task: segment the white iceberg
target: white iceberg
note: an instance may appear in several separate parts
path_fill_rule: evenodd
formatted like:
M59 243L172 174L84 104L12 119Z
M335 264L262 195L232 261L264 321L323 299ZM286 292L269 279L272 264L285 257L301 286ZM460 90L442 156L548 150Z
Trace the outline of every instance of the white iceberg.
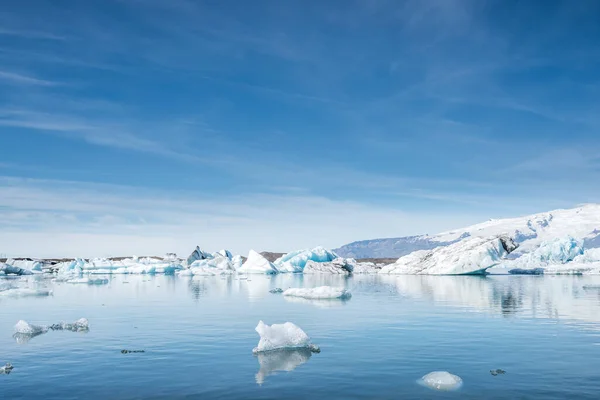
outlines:
M261 319L255 329L260 336L260 340L257 346L253 349L253 353L258 353L284 349L291 349L306 348L314 352L320 352L319 347L311 343L310 337L300 328L296 325L290 322L280 324L266 325Z
M7 265L17 268L32 272L36 272L41 273L46 266L45 262L40 260L22 259L8 259L6 262Z
M462 386L463 382L461 378L448 372L444 371L434 371L422 377L419 381L419 383L430 388L435 390L446 391L457 390Z
M356 261L352 259L337 258L330 262L316 262L312 260L307 261L304 267L303 273L306 274L324 273L333 274L349 275L353 272Z
M259 385L262 385L267 377L279 371L290 372L308 361L311 357L313 352L307 348L301 348L297 349L285 349L276 351L264 352L256 354L260 367L258 372L255 377L256 381Z
M451 275L483 274L488 269L499 264L503 258L518 247L511 238L501 236L484 238L478 237L470 237L450 245L428 250L417 251L398 259L395 263L381 268L380 274L402 274Z
M237 255L232 258L232 263L233 269L237 271L238 270L242 267L243 263L243 261L242 256L238 255Z
M257 252L253 250L250 250L248 257L245 263L238 269L238 273L243 274L276 274L278 270L273 263L269 262L267 259Z
M351 293L347 290L341 287L321 286L322 287L310 288L292 288L288 289L283 292L283 296L298 297L309 299L347 299L351 297Z
M321 262L330 262L339 257L335 253L320 246L311 250L307 249L295 251L287 254L275 260L274 264L280 272L303 272L304 269L308 261Z

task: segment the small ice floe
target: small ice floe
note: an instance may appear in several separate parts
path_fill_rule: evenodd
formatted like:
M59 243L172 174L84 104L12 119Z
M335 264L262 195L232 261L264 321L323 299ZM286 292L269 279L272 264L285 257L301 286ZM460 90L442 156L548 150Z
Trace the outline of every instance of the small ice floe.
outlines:
M93 278L85 277L83 278L71 279L66 281L66 283L75 284L100 285L109 284L109 280L105 278Z
M10 363L6 363L4 366L0 367L0 375L5 374L7 375L11 373L14 367Z
M496 369L494 370L490 370L490 374L493 376L502 375L506 373L507 372L501 369Z
M436 371L428 374L422 377L418 382L419 383L434 390L447 391L457 390L462 386L463 382L461 378L448 372L444 371Z
M328 286L320 286L322 287L310 288L290 288L283 292L283 296L299 297L309 299L347 299L351 297L351 293L347 290L343 288L334 287Z
M275 288L269 291L269 292L273 294L278 294L283 293L283 289L279 288Z
M10 297L14 298L23 297L40 297L49 296L53 293L51 290L43 289L16 288L11 287L0 291L0 297Z
M314 352L320 352L320 348L312 343L310 337L299 327L291 322L287 322L283 324L266 325L261 319L255 329L260 336L260 340L257 346L253 349L253 353L255 354L277 350L288 349L295 349L304 348Z
M139 353L145 353L145 350L128 350L124 349L120 351L122 352L120 353L124 354Z
M262 385L267 377L279 371L290 372L308 361L311 357L313 352L308 348L300 348L298 349L282 349L268 352L264 352L256 354L260 367L258 372L255 376L257 384Z
M86 318L82 318L72 323L66 323L62 322L50 325L37 325L31 324L23 320L18 321L14 328L15 332L13 337L19 344L26 343L33 338L46 333L50 330L66 330L74 332L85 332L89 331L89 323Z

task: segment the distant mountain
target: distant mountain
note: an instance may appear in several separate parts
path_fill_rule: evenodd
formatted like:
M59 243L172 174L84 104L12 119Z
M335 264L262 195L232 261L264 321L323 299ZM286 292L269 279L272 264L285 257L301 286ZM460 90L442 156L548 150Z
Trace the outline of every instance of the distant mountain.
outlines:
M397 258L417 250L427 250L450 244L470 236L487 236L505 234L510 236L520 245L513 257L537 248L542 242L569 235L583 240L586 248L600 247L600 204L587 204L573 209L562 209L523 217L504 219L491 219L485 222L468 227L440 233L432 236L427 235L357 241L333 250L342 257L362 258Z

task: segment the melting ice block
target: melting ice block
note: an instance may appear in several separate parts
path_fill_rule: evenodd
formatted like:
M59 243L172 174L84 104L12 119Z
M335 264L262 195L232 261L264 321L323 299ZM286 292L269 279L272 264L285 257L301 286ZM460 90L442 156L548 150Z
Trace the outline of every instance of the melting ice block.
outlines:
M320 352L319 347L311 343L310 337L300 328L296 325L290 322L279 324L267 325L261 320L255 329L260 336L260 340L257 346L253 350L254 354L284 349L291 349L306 348L313 352Z
M291 288L284 291L283 294L285 296L306 298L307 299L346 299L351 297L351 293L347 290L343 288L334 287L328 286L320 286L322 287L310 288Z
M383 267L380 272L386 274L400 274L451 275L484 274L486 270L500 263L503 258L518 247L511 238L502 236L485 238L479 237L470 237L447 246L438 247L434 249L416 251L400 258L393 264Z
M15 332L13 336L18 343L25 343L35 337L46 333L50 330L66 330L74 332L87 332L89 329L89 323L86 318L82 318L72 323L66 323L62 322L48 326L49 325L34 325L22 320L18 321L14 328Z
M15 333L18 334L30 335L34 336L45 333L49 330L49 327L44 325L36 325L30 324L23 320L19 320L15 326Z
M462 386L463 382L461 378L448 372L444 371L436 371L428 374L422 377L419 381L421 384L435 390L447 391L456 390Z
M278 271L274 264L268 261L267 259L257 252L253 250L250 250L248 257L245 263L239 268L237 272L243 274L276 274Z

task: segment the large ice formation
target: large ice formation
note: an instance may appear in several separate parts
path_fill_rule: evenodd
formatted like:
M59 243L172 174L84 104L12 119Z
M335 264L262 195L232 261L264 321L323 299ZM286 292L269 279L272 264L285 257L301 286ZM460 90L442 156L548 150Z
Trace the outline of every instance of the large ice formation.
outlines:
M267 325L262 321L260 321L255 329L260 336L260 340L257 346L253 349L253 353L257 353L266 352L283 349L291 349L306 348L314 352L320 352L318 346L312 344L309 336L300 328L296 325L290 322L279 324Z
M305 265L303 272L305 274L326 273L333 274L337 274L348 275L352 273L355 267L356 261L352 259L337 258L330 262L316 262L312 260L308 260Z
M238 273L245 274L274 274L278 272L278 270L273 263L269 262L267 259L257 252L253 250L250 250L248 257L245 263L238 269Z
M483 274L488 269L500 263L502 259L518 247L511 238L501 236L484 238L478 237L470 237L448 246L427 250L417 251L398 259L395 263L382 268L380 273L393 274L416 274L439 275L452 275Z
M261 385L269 375L279 371L291 372L299 366L307 362L311 357L313 352L307 348L300 348L298 349L284 349L275 351L256 353L260 367L258 372L255 377L258 384Z
M277 269L281 272L302 272L304 269L308 261L319 262L330 262L339 257L335 253L320 246L311 250L307 249L295 251L287 254L277 259L274 263Z
M351 297L351 293L347 289L328 286L320 286L322 287L310 288L291 288L284 291L283 294L285 296L306 298L307 299L347 299Z
M446 391L457 390L462 386L463 382L461 378L448 372L444 371L434 371L422 377L419 381L421 384L435 390Z

